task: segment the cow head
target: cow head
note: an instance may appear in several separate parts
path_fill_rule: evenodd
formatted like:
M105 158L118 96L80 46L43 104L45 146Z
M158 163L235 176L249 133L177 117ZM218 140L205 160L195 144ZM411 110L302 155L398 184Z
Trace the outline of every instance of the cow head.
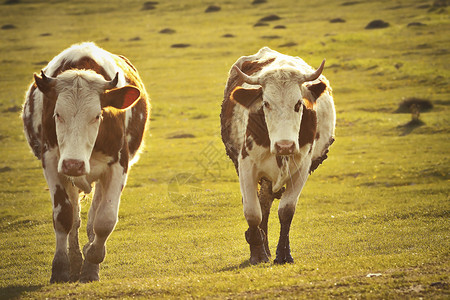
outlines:
M56 135L60 156L58 164L58 172L68 176L81 176L90 173L90 167L89 160L95 144L102 119L102 112L105 107L113 107L119 109L125 109L131 106L140 96L140 91L134 86L125 86L121 88L115 88L118 81L118 72L113 80L107 81L101 75L89 70L69 70L62 73L55 78L48 77L41 71L41 76L34 74L35 82L40 91L44 93L44 101L51 102L44 106L52 110L55 126Z
M321 74L324 67L325 61L324 59L319 68L315 71L309 74L303 74L297 69L291 66L280 68L268 68L262 72L259 76L249 76L244 73L235 65L234 68L240 78L245 82L252 85L258 85L261 87L252 89L239 87L233 91L231 97L243 106L252 110L257 109L262 109L267 127L270 143L270 153L277 155L293 155L299 153L299 135L301 130L300 125L305 107L310 105L306 103L302 91L302 84L306 82L316 80Z

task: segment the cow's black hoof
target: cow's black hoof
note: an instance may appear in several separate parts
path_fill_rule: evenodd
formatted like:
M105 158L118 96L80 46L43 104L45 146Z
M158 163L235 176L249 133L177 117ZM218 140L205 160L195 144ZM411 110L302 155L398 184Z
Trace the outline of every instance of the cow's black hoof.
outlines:
M50 283L60 283L69 282L69 272L70 266L68 257L67 253L60 252L62 253L56 253L52 263L52 273L50 281Z
M80 282L85 283L96 281L99 281L99 264L95 264L88 262L90 261L85 260L82 267L81 271Z
M287 254L289 255L283 257L279 257L277 256L274 261L274 264L284 264L288 263L293 264L294 262L294 260L290 254Z
M266 263L270 261L268 256L265 250L264 245L260 245L256 246L254 245L250 245L251 256L250 259L250 264L254 265L262 263Z

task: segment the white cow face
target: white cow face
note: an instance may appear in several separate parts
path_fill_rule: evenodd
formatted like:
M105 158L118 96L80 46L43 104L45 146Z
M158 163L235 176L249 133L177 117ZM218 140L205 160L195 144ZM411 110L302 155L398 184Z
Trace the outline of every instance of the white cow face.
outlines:
M262 86L262 105L269 135L270 145L270 150L272 154L281 155L290 155L299 153L299 138L300 124L303 110L302 97L299 84L295 81L286 81L269 80Z
M118 76L111 81L107 81L100 75L92 71L80 70L69 70L54 78L48 78L42 72L42 77L35 75L36 83L39 89L46 94L56 96L53 115L55 123L57 141L60 155L58 166L58 172L68 176L82 176L90 173L90 166L89 162L97 137L102 120L102 109L107 106L112 106L120 109L124 109L133 104L141 95L137 88L131 86L115 89L111 89L117 84Z
M248 108L254 109L254 106L258 106L262 105L268 132L270 143L270 153L277 155L294 155L300 153L299 144L300 123L302 119L304 103L301 86L305 81L312 81L318 78L323 70L324 62L316 71L311 74L301 74L300 71L292 67L288 67L268 70L258 77L252 77L242 73L236 66L235 69L241 78L247 83L261 85L260 89L247 89L239 88L234 91L232 97L238 102ZM262 102L254 100L262 98Z

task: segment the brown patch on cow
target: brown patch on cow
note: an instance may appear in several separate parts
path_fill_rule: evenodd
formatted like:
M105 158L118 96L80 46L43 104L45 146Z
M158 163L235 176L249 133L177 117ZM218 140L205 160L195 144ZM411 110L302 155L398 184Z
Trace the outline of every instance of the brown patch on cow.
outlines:
M252 137L254 142L258 145L263 147L270 148L270 142L268 130L263 109L261 106L256 112L250 112L247 127L246 135Z
M309 109L304 106L303 109L303 113L300 127L299 138L299 147L301 148L306 145L308 144L312 144L314 140L316 134L317 126L317 119L316 112L313 110Z
M247 108L249 108L261 98L262 94L262 88L254 89L245 89L241 87L236 87L231 94L230 100L235 101L240 104Z
M320 132L316 132L315 140L319 140L320 136Z
M25 132L28 137L29 143L34 155L39 159L41 158L41 152L40 133L41 125L38 126L38 132L35 132L33 125L33 116L35 108L35 102L34 93L37 88L36 84L33 84L31 87L23 109L22 118ZM28 110L29 114L30 115L26 116L25 111Z
M327 155L329 151L329 147L332 145L335 140L332 136L327 144L326 143L325 149L321 157L319 157L312 161L309 172L311 174L319 165L323 163L323 161L327 159L328 156Z
M57 184L56 189L54 196L54 210L60 205L60 210L56 216L56 220L59 224L54 223L54 227L56 230L58 225L61 225L63 230L67 233L69 233L72 227L73 219L73 208L68 196L65 190L58 185Z
M57 147L56 123L55 125L54 113L57 97L56 92L53 88L47 93L43 94L43 100L42 123L42 143L47 145L50 148ZM42 154L44 151L42 148Z
M128 150L127 147L124 146L120 151L120 156L119 163L123 168L123 173L126 174L128 170L129 156Z
M85 56L76 61L74 61L62 60L62 61L61 65L49 76L55 77L67 70L75 69L79 69L92 70L101 75L108 81L112 79L106 72L103 67L100 66L95 60L90 57Z
M107 107L103 109L102 118L98 134L97 139L94 146L94 151L99 151L106 155L113 157L112 163L118 161L118 155L122 148L124 141L124 123L125 115L122 111L112 108Z
M268 65L274 61L275 59L276 58L272 58L265 61L246 61L242 63L241 70L242 72L248 75L251 75L261 70L262 70L262 68Z

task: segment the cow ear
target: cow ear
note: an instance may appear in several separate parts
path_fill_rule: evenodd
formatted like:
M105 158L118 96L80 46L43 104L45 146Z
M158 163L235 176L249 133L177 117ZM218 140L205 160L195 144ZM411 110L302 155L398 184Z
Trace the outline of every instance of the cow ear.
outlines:
M318 98L322 95L322 93L326 90L327 86L324 82L320 81L319 83L311 84L306 84L305 87L307 88L307 92L306 95L304 95L306 99L307 99L312 103L314 104Z
M240 104L247 108L249 108L261 98L262 93L262 89L261 87L257 89L246 89L241 87L237 87L232 91L231 96L230 98Z
M125 109L133 105L140 97L140 90L133 86L125 86L120 88L116 88L106 91L101 97L101 104L103 108L108 106L113 107L120 109Z

